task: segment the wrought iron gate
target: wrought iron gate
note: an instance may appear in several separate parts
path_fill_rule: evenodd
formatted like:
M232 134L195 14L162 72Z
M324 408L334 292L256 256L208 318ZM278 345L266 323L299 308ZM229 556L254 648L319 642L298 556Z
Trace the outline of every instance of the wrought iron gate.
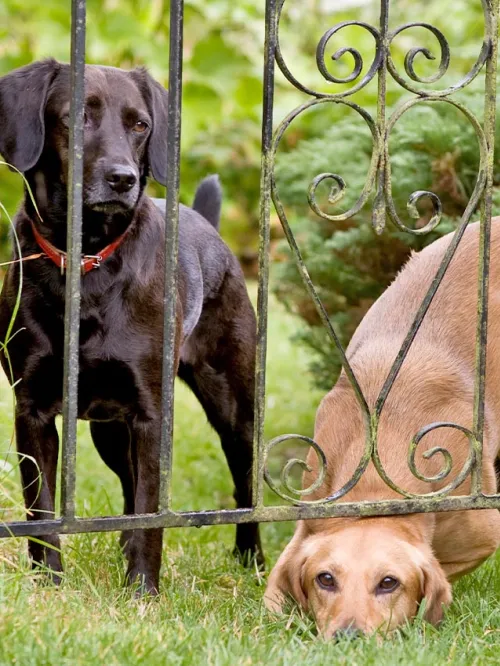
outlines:
M470 509L500 508L500 495L484 495L481 481L488 304L489 247L492 199L494 135L495 129L497 45L499 0L482 0L485 23L484 41L476 63L461 81L446 89L427 91L420 86L439 81L447 71L451 53L444 33L424 22L409 23L389 31L389 0L380 0L380 24L376 27L360 21L343 22L326 31L316 49L316 64L323 77L332 84L353 84L350 89L330 94L310 89L296 79L287 65L279 43L279 24L286 0L267 0L264 74L258 311L253 488L252 508L175 513L171 507L171 481L173 438L174 345L182 75L183 0L171 0L168 131L168 172L166 218L167 232L166 257L164 333L160 503L157 514L79 518L75 514L75 481L81 238L82 215L83 122L86 0L72 0L70 163L68 224L69 236L66 297L62 457L62 487L60 517L27 522L15 522L0 524L0 537L92 532L147 527L171 527L286 520L335 516L367 516ZM374 191L373 226L376 233L383 233L386 216L399 228L411 234L424 234L434 229L442 217L439 199L430 192L416 191L407 203L413 214L421 197L428 197L434 208L432 218L423 228L409 229L400 220L391 197L391 173L387 142L393 126L406 111L419 104L436 102L451 104L464 114L475 130L480 150L480 166L475 188L458 227L383 386L374 408L371 412L308 273L277 192L274 176L274 158L285 130L298 115L314 106L333 104L348 106L362 117L371 131L374 149L366 184L356 204L348 212L333 216L322 211L314 195L319 184L327 179L338 185L338 201L346 186L339 174L319 174L310 185L308 197L311 208L321 217L331 220L344 220L358 213ZM314 448L323 469L326 457L314 440L296 434L284 435L264 442L265 380L269 271L269 222L272 199L305 284L332 341L341 356L343 367L356 393L366 426L366 447L353 478L329 498L310 502L287 482L290 471L297 459L288 461L282 472L283 489L278 487L268 473L267 458L276 444L291 439L301 439ZM476 207L481 203L481 214L475 397L472 430L453 423L434 423L421 430L409 445L409 467L416 477L415 452L420 440L430 431L443 427L459 428L469 439L470 456L458 476L438 491L416 496L396 486L383 469L377 446L377 428L383 407L400 369ZM333 55L335 61L348 52L354 61L353 71L345 78L334 77L324 64L329 38L349 25L357 25L372 34L375 44L375 59L362 79L363 62L361 54L353 48L342 48ZM410 49L404 62L408 80L398 71L391 57L391 43L398 34L411 27L421 27L435 35L441 50L438 70L432 77L418 77L413 64L419 54L430 60L435 56L424 47ZM338 502L357 482L371 460L387 485L398 492L402 499L373 502ZM293 86L312 98L291 112L272 133L275 64ZM468 85L485 68L485 111L483 124L464 106L453 99L452 94ZM376 118L348 98L378 76L378 106ZM413 97L388 115L386 108L386 83L389 75ZM280 506L264 505L264 480L289 504ZM472 489L468 496L452 497L453 491L470 475ZM445 464L438 478L444 481L451 470L450 454L442 449L433 449L444 456ZM321 482L322 471L314 485Z

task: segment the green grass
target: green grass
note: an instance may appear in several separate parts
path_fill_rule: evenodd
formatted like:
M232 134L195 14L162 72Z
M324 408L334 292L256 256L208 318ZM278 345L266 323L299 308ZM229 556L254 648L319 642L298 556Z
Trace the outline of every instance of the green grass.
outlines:
M0 664L30 665L99 665L126 664L246 665L255 664L323 666L327 664L372 665L498 664L500 660L500 556L455 586L455 600L440 630L418 623L389 640L361 639L354 641L326 642L317 637L312 621L296 611L276 620L263 609L262 598L266 579L254 571L245 571L231 556L235 527L217 527L166 531L160 597L149 601L137 601L122 587L124 568L116 534L80 535L64 538L65 579L60 589L44 587L29 570L25 539L0 540ZM176 509L222 508L232 506L232 489L227 468L218 442L194 398L184 386L177 385L173 488ZM287 432L311 433L315 409L320 397L309 385L306 369L308 362L305 353L288 342L297 324L273 302L270 322L266 435L270 437ZM78 447L77 500L79 515L120 513L121 501L117 479L104 467L94 450L83 423ZM270 568L293 531L292 524L263 525L263 539ZM8 451L11 434L11 396L5 380L0 385L0 453ZM0 507L11 507L20 501L18 479L0 470L0 485L11 494L10 500L0 494ZM2 519L20 517L20 509L15 506Z

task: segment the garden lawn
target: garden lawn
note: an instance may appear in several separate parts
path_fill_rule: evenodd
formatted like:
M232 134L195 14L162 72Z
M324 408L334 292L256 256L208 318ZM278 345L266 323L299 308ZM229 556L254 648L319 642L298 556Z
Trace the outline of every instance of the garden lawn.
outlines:
M135 601L122 586L124 570L117 534L79 535L65 538L63 544L66 573L61 588L44 587L29 570L25 539L0 540L0 664L95 666L118 664L248 665L252 664L325 666L369 664L378 665L500 664L500 556L456 585L454 602L440 630L418 622L389 640L362 639L325 642L317 636L312 621L296 611L276 620L262 606L265 578L254 570L246 571L232 558L234 526L166 530L160 596L150 601ZM224 508L233 506L231 481L219 444L196 400L183 385L177 385L173 485L174 509ZM298 324L272 300L269 334L267 415L266 436L291 432L311 433L315 409L320 396L308 384L306 353L288 341ZM88 436L86 424L81 424L78 450L77 501L79 516L120 513L121 503L118 481L99 459ZM2 513L4 520L20 516L17 474L0 469L0 508L14 507ZM263 537L269 569L292 533L293 524L264 524ZM0 460L9 450L12 427L12 398L5 379L0 382Z

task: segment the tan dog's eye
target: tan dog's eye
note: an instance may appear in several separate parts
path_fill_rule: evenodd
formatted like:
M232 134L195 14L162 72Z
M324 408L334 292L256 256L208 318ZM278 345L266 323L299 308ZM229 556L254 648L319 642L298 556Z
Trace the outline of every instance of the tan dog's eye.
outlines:
M326 572L321 572L316 578L318 583L321 588L331 591L337 588L336 579L330 573Z
M390 593L394 591L398 587L400 583L395 577L388 576L381 580L377 587L376 592L378 594Z
M133 131L138 133L142 133L146 131L149 125L145 122L140 120L135 123L135 124L133 128Z

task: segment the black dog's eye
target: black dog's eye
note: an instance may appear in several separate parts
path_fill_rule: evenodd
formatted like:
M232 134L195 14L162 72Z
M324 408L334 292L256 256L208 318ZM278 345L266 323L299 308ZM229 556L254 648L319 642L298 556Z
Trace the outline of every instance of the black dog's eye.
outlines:
M138 120L133 127L133 131L138 133L142 133L146 131L148 128L148 124L144 121Z
M327 572L321 572L316 578L318 583L321 588L331 591L336 589L337 585L334 576Z
M400 585L399 581L395 578L390 576L387 576L380 581L377 587L376 592L378 594L382 594L391 593Z

